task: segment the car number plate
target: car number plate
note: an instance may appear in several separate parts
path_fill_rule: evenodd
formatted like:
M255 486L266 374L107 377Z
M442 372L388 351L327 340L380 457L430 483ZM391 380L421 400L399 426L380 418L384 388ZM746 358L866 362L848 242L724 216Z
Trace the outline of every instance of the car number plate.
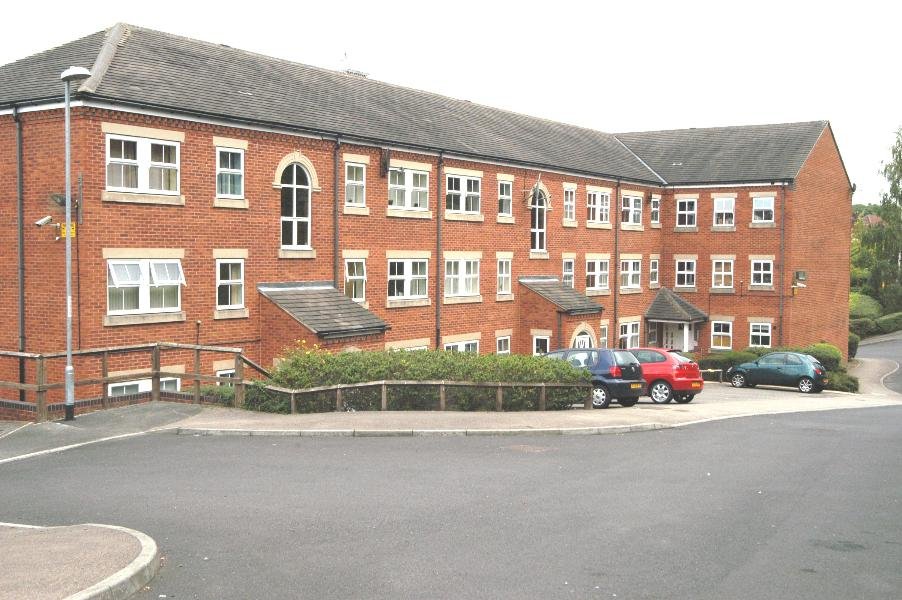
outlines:
M637 389L641 388L641 384L639 383L633 383L631 384L630 385L631 389Z
M698 388L702 385L701 384L697 382L693 382L691 385L692 388Z

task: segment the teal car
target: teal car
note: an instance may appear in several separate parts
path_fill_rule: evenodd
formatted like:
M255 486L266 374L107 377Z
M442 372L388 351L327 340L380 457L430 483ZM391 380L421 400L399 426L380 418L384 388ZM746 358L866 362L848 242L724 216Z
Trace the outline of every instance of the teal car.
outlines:
M730 368L727 372L728 379L733 387L753 387L759 384L796 387L802 393L821 392L828 382L827 372L823 365L813 356L794 352L774 352L761 356L757 361L744 363Z

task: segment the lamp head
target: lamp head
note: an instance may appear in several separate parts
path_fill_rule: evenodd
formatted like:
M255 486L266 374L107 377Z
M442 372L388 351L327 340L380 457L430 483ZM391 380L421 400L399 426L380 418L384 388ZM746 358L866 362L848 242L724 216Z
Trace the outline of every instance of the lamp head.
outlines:
M62 72L60 79L65 82L77 81L89 78L91 74L89 70L83 67L72 66Z

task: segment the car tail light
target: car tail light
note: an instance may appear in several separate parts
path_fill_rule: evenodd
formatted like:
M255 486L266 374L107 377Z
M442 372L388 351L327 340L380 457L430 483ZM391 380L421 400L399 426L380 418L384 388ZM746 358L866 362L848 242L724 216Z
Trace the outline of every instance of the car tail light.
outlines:
M813 371L818 375L822 375L824 371L818 368L817 368Z
M622 371L620 367L616 365L612 365L609 370L609 372L612 377L619 378L622 376Z

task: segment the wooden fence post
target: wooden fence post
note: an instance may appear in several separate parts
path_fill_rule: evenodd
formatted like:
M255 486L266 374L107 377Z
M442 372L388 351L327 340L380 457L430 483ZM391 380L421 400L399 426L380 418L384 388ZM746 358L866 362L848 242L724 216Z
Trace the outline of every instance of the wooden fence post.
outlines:
M544 383L540 384L539 397L539 411L546 411L546 388Z
M107 380L109 376L108 363L108 359L109 353L105 351L101 356L101 363L102 389L101 402L102 408L107 409L110 405L108 392L109 388Z
M199 377L201 373L201 352L199 348L194 348L194 366L193 371L194 375L193 384L193 403L198 404L200 403L200 391L201 383ZM237 377L237 370L236 375Z
M39 356L36 360L36 382L37 386L36 399L36 422L41 422L48 419L48 410L46 396L46 390L43 388L46 383L46 372L45 359Z
M291 414L296 414L297 410L296 398L296 394L292 391L290 394L290 410Z
M499 412L503 410L503 387L499 384L496 390L496 404L495 409Z
M244 379L244 362L240 353L235 353L235 364L234 368L235 372L235 376L234 391L235 391L233 404L237 408L243 408L245 403L246 395L246 387ZM294 396L292 393L292 412L294 412Z
M160 401L160 346L156 344L152 350L152 368L151 366L152 376L151 401Z
M446 410L446 387L443 381L439 387L439 410L444 411Z
M586 398L584 401L584 409L591 410L593 407L593 389L595 389L591 386L589 386Z
M388 403L387 400L387 385L384 380L381 385L381 410L386 412Z
M342 388L336 388L335 403L335 407L336 411L340 412L344 410L342 392Z

